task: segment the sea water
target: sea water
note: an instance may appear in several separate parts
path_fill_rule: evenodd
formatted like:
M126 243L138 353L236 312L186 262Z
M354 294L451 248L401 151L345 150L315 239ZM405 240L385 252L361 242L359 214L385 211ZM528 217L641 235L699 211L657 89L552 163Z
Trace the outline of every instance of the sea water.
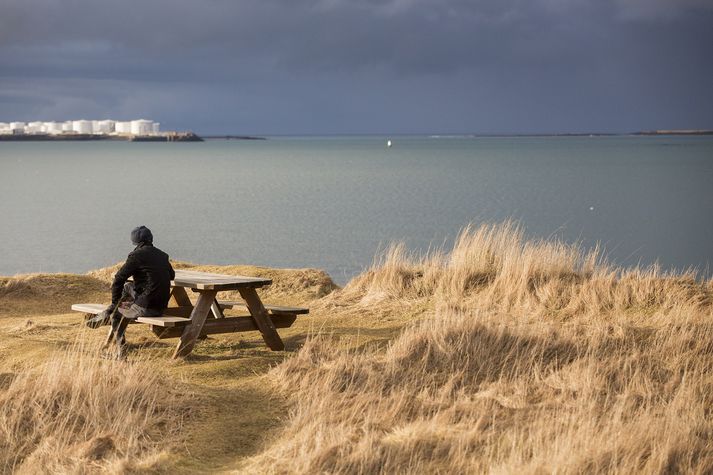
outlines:
M176 259L200 263L323 268L340 284L370 265L376 253L393 241L404 241L414 251L449 245L465 225L516 219L531 238L556 238L590 247L600 243L611 261L626 266L660 263L664 269L694 268L709 277L713 256L713 138L709 137L519 137L512 138L432 137L271 137L265 141L211 140L201 143L57 142L0 142L0 275L33 272L83 272L122 261L130 250L129 231L137 225L148 225L155 235L155 244Z

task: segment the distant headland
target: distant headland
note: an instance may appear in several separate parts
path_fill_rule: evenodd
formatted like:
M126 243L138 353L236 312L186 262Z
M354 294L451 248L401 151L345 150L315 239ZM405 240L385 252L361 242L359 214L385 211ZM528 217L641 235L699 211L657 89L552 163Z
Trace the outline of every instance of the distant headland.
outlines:
M161 131L159 123L151 120L141 119L126 121L118 121L109 119L101 120L82 120L57 121L9 122L0 122L0 141L76 141L99 140L119 140L143 142L199 142L204 141L201 137L190 131L179 132L175 131Z
M642 131L634 133L634 135L713 135L713 130L695 129L677 129L673 130L660 130Z

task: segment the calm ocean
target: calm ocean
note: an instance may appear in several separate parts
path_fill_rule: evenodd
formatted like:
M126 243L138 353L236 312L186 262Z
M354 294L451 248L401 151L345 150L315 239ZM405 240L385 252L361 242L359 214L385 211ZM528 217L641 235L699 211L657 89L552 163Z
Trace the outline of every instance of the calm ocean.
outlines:
M370 264L376 252L391 241L403 240L414 250L449 243L465 224L500 221L511 217L521 222L531 237L558 237L591 246L599 241L612 261L626 266L659 262L665 268L697 268L708 276L713 262L713 137L450 138L392 137L395 146L387 150L385 137L309 138L244 141L213 140L200 143L56 142L0 142L0 275L30 272L82 272L121 261L130 250L129 230L142 223L153 229L156 244L176 259L202 263L324 268L341 284Z

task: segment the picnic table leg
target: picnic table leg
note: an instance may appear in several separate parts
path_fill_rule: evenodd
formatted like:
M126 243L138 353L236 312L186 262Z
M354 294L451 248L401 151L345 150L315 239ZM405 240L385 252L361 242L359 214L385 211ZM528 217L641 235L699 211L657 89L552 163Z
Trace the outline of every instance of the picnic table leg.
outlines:
M193 305L189 298L185 288L181 287L173 287L171 294L178 307L192 307Z
M191 353L196 341L200 334L217 292L213 290L201 291L196 304L191 314L191 323L184 328L182 335L172 358L184 357Z
M211 312L214 318L218 319L222 318L226 318L222 311L218 302L217 299L214 298L213 302L211 306Z
M284 350L284 344L279 336L273 323L254 288L239 288L240 294L247 304L249 311L255 323L262 335L268 347L274 351L280 351Z

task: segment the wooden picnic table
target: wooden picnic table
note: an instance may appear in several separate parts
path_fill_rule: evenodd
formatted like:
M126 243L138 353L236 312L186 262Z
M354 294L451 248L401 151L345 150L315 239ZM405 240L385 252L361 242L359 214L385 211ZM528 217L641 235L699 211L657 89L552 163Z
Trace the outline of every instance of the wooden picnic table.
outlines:
M292 307L264 306L256 290L272 283L270 279L209 273L180 269L175 271L175 277L171 284L171 298L168 307L161 317L139 317L135 322L149 324L153 332L160 338L180 337L172 358L184 357L191 353L199 337L211 334L259 330L267 346L274 351L284 350L284 345L275 328L291 326L298 314L308 313L308 309ZM71 309L89 314L97 314L105 307L99 304L74 304ZM219 301L216 297L218 292L237 290L244 301ZM224 317L223 308L246 308L250 316ZM187 289L199 294L195 304L190 300ZM113 338L110 331L109 341Z

